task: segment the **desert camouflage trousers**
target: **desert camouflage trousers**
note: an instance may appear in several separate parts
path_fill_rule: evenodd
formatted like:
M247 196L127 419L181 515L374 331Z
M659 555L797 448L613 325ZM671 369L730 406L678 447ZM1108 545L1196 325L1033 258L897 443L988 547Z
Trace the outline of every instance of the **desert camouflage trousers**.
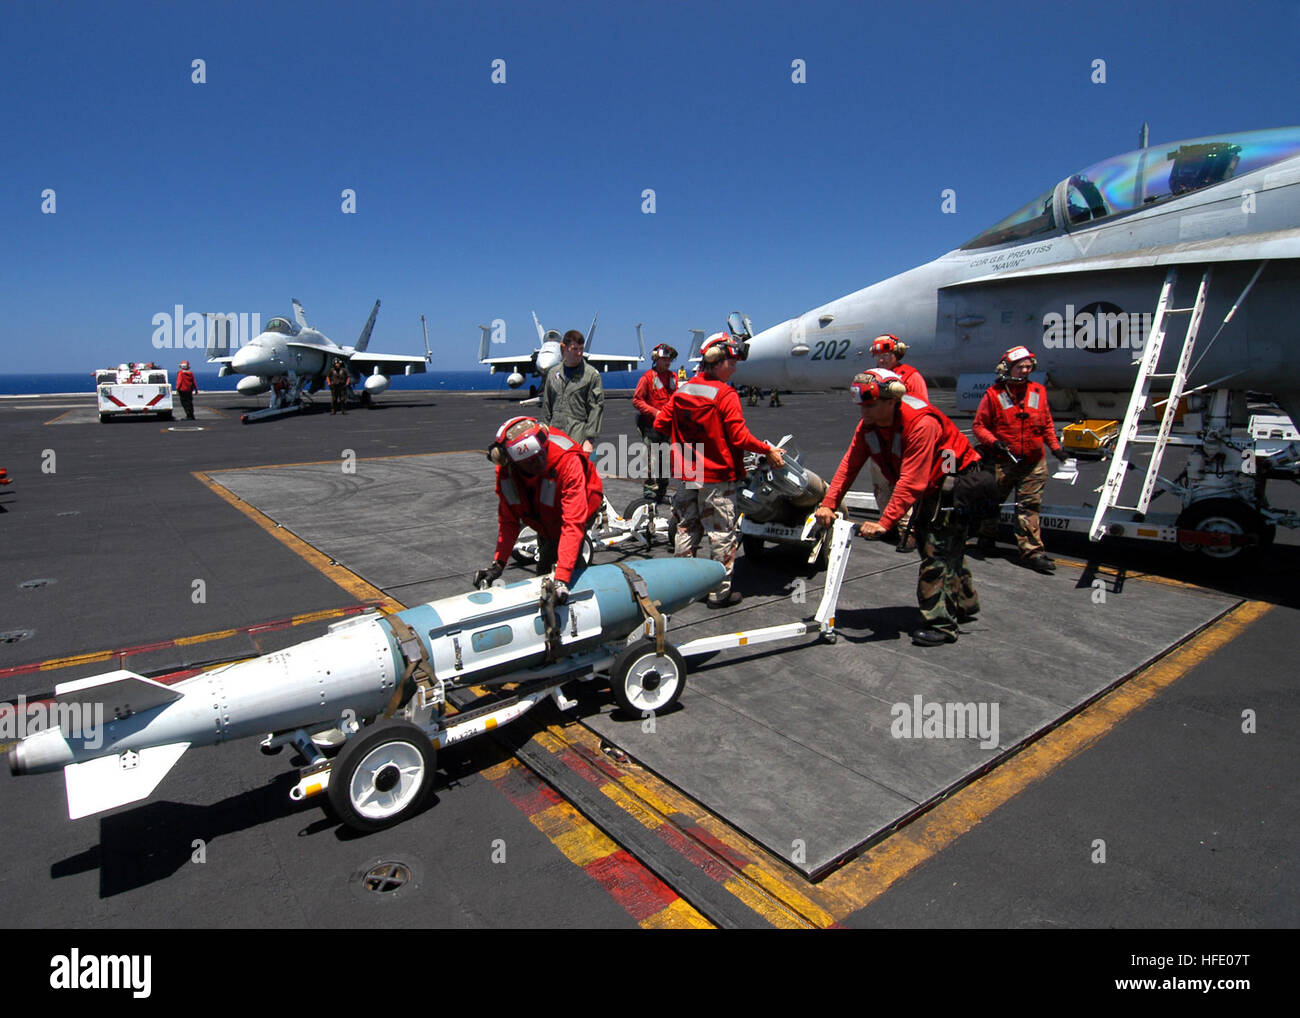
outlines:
M694 557L705 539L709 541L711 558L725 566L725 576L721 586L715 590L713 596L722 600L731 593L732 573L739 541L738 514L733 500L738 484L734 481L697 488L680 482L672 498L672 505L678 519L674 550L676 557Z
M1013 489L1016 493L1015 534L1017 544L1022 555L1028 557L1043 553L1044 547L1041 536L1040 513L1043 492L1048 473L1045 456L1033 463L1021 462L996 465L997 505L983 521L980 528L980 537L992 539L996 537L1000 507L1009 497Z

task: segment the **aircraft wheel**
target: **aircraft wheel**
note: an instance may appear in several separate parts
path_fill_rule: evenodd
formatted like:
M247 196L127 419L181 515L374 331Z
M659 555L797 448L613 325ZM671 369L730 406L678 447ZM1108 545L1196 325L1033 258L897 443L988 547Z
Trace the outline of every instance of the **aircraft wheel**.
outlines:
M102 412L99 415L99 419L100 423L108 423L110 419L110 414Z
M757 561L763 558L766 554L764 539L755 535L742 535L742 547L746 558L751 558Z
M684 688L687 673L684 660L675 647L665 643L664 655L657 654L654 639L644 639L624 649L615 660L610 673L610 684L615 702L627 714L640 719L644 712L658 713L668 709L677 702Z
M1260 549L1268 547L1275 537L1276 526L1266 523L1258 512L1240 501L1227 498L1212 498L1196 502L1184 509L1177 521L1177 528L1238 536L1254 534L1259 542L1254 546L1237 545L1222 547L1189 543L1180 543L1181 550L1199 553L1203 562L1216 566L1237 565L1257 555Z
M374 726L364 733L346 741L333 764L327 792L329 803L345 825L360 832L379 831L400 822L421 809L432 791L435 774L436 752L427 735L418 727L407 722L386 722Z

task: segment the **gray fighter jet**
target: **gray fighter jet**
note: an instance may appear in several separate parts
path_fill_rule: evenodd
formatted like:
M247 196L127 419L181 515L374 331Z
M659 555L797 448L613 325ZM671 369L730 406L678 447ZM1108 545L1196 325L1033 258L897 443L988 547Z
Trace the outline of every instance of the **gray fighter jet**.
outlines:
M1020 345L1032 351L1055 408L1078 407L1087 418L1123 418L1102 497L1084 524L1091 537L1154 535L1223 559L1272 540L1274 525L1300 526L1300 515L1273 510L1263 496L1263 479L1300 476L1300 445L1264 447L1233 430L1244 421L1247 391L1268 393L1294 419L1300 419L1300 327L1295 312L1300 286L1300 127L1287 127L1148 145L1070 174L960 247L929 263L835 300L751 337L741 316L733 315L732 331L748 341L748 356L733 378L737 384L813 389L846 386L854 374L874 365L869 350L874 336L890 332L908 343L907 360L933 385L979 396L1003 352ZM1131 506L1120 504L1132 443L1153 446L1140 494ZM1183 509L1163 527L1152 527L1147 505L1163 491L1178 494ZM1190 447L1186 471L1173 480L1158 476L1163 450L1171 443ZM1139 420L1154 409L1163 418L1156 436L1140 434ZM1190 410L1179 432L1171 431L1179 408Z
M241 395L255 395L271 391L278 381L283 383L272 395L271 407L246 416L244 420L300 409L304 394L314 392L324 384L325 376L336 357L344 362L354 383L361 382L361 396L363 403L388 389L390 375L397 371L407 374L424 373L431 358L426 331L425 336L426 355L375 354L367 349L380 304L377 300L355 345L343 348L309 325L304 308L297 299L292 299L297 326L282 317L271 318L264 330L244 346L231 353L221 334L219 316L209 315L208 362L221 364L220 375L235 374L247 375L236 386Z
M1250 297L1210 346L1203 334L1197 344L1203 355L1189 381L1193 385L1223 377L1235 389L1269 390L1295 418L1300 410L1300 327L1293 309L1300 279L1300 128L1290 127L1153 145L1114 157L1068 176L962 246L928 263L814 309L754 336L735 383L796 389L844 387L856 372L875 365L868 350L875 335L892 332L909 345L907 360L933 384L952 387L963 373L990 373L1004 350L1022 344L1035 353L1050 390L1127 392L1170 267L1182 267L1177 301L1188 304L1206 267L1214 268L1203 317L1215 329L1263 264Z

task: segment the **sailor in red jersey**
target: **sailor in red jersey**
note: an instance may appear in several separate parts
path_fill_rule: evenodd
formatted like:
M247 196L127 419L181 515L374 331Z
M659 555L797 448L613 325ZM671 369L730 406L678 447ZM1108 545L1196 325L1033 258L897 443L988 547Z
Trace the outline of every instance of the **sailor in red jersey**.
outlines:
M928 387L920 372L901 362L908 348L894 334L882 334L873 340L871 350L878 368L891 371L898 375L906 387L907 394L929 403ZM871 466L872 487L878 506L882 511L892 498L893 486L884 476L878 464L873 460ZM909 524L911 515L909 509L899 521L897 551L904 552L915 550L917 542Z
M637 414L637 426L646 448L648 462L646 479L643 486L643 498L663 501L667 493L668 480L659 466L660 444L655 438L654 421L660 410L668 404L678 385L677 375L671 368L671 364L678 354L672 346L660 343L651 351L652 367L643 374L634 392L633 401Z
M188 360L184 360L180 362L175 388L187 417L190 421L195 419L193 398L197 391L197 383Z
M895 528L908 508L915 507L913 525L922 559L916 595L926 625L911 633L912 642L925 647L956 641L959 622L970 620L979 610L979 600L963 557L968 523L982 518L993 495L992 476L980 468L981 458L949 418L927 403L908 394L898 374L881 368L854 376L849 393L861 407L861 420L816 515L825 526L833 522L834 512L868 458L879 465L894 491L878 522L868 520L859 528L863 537L878 537Z
M674 553L682 557L693 557L707 534L714 559L722 563L726 571L722 585L708 598L708 607L723 607L741 602L743 596L732 588L732 573L738 542L738 517L733 500L738 481L745 475L743 457L746 450L764 454L779 469L785 460L781 450L752 435L745 424L737 392L727 383L746 352L736 340L724 333L714 333L701 345L701 372L678 387L671 400L659 413L654 424L655 431L669 436L673 475L679 482L671 504L679 520Z
M997 506L1016 491L1016 538L1020 553L1020 564L1042 573L1055 572L1055 562L1044 553L1039 516L1047 472L1044 450L1045 444L1060 463L1067 459L1057 437L1044 386L1028 380L1037 360L1025 346L1018 346L1006 351L997 368L999 379L985 393L976 414L972 429L976 439L996 456ZM987 553L994 551L998 519L995 511L980 524L979 549Z
M529 417L518 417L503 424L487 454L496 467L496 490L499 501L499 533L493 562L489 568L476 572L472 580L475 587L493 583L501 574L523 526L534 529L539 536L539 571L548 572L553 568L558 603L567 601L568 586L577 570L581 548L589 523L602 506L603 490L599 474L574 439Z

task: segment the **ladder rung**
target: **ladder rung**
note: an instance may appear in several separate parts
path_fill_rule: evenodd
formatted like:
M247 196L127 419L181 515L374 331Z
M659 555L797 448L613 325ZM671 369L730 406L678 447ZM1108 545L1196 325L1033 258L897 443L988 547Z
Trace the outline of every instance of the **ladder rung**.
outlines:
M1177 373L1175 372L1158 373L1152 372L1145 377L1148 379L1168 379L1176 377Z
M1165 315L1174 314L1183 314L1192 312L1195 307L1189 307L1185 308L1165 308Z

